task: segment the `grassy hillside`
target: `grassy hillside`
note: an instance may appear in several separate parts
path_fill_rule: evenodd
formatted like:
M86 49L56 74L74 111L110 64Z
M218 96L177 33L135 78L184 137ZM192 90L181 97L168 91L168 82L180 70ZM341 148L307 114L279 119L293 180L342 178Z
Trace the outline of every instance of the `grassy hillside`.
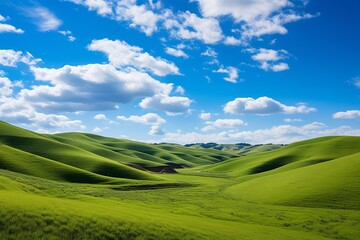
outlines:
M156 240L179 239L242 239L246 240L265 239L283 240L341 239L358 240L360 235L360 137L328 137L309 140L291 144L278 149L259 153L255 150L248 156L238 156L232 152L192 148L171 144L148 144L81 133L69 133L50 135L38 134L0 122L0 239L92 239L96 240L121 239L152 239ZM172 167L189 167L177 170L178 174L160 174L148 172L153 168Z
M360 185L360 160L359 156L360 150L360 137L343 137L327 137L314 139L295 143L274 151L239 158L208 166L200 167L194 170L191 170L193 174L211 174L227 176L234 178L239 183L225 190L225 192L235 197L250 201L303 206L360 209L360 197L359 193Z
M190 148L199 149L212 149L230 152L243 156L265 152L277 149L283 146L284 145L276 144L265 144L253 145L245 143L228 144L208 143L197 143L193 144L186 144L185 146Z
M203 149L190 149L179 145L155 144L149 144L126 140L104 137L91 134L77 133L64 133L62 134L50 135L50 137L58 141L72 145L119 162L126 163L136 164L143 167L147 167L160 166L168 164L177 164L181 166L190 167L218 162L227 159L238 156L233 153L225 153L215 150L207 151Z
M214 150L210 151L191 149L180 146L154 145L125 140L104 137L91 134L77 133L68 133L52 135L42 135L13 126L4 122L0 122L0 164L0 168L54 180L60 180L74 182L101 183L120 182L124 179L151 180L161 180L162 178L150 173L146 170L157 170L161 171L163 166L178 167L189 167L212 163L231 158L236 156L235 154L219 152Z

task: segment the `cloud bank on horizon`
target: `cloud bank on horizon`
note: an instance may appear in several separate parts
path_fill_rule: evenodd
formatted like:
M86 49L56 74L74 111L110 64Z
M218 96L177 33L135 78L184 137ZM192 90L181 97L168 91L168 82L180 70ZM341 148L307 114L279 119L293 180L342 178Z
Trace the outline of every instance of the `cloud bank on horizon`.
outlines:
M0 3L0 119L38 132L87 131L115 137L125 136L140 141L189 143L196 142L213 142L286 143L314 137L329 135L360 135L359 75L360 63L359 30L353 22L352 14L360 10L360 3L321 3L313 1L295 0L195 0L177 2L158 0L102 0L30 1L24 0L17 3L6 1ZM340 41L335 35L344 36Z

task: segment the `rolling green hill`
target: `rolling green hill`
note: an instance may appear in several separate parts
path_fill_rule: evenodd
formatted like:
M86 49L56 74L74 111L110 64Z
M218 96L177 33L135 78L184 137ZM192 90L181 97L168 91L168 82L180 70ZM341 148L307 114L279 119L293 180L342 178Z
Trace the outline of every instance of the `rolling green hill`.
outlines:
M208 143L196 143L194 144L185 144L186 147L197 149L212 149L230 152L237 154L241 156L245 156L273 150L277 149L283 146L284 145L278 144L263 144L253 145L245 143L228 144Z
M360 137L325 137L294 143L280 149L269 152L233 159L208 166L196 168L196 173L209 174L223 174L232 178L235 178L238 183L225 190L225 192L233 196L249 201L261 202L302 206L360 209L360 197L359 193L360 185L360 141Z
M149 144L82 133L38 134L0 121L0 239L59 239L129 240L152 239L156 240L179 239L214 239L218 240L241 239L245 240L266 239L283 240L341 239L358 240L360 235L360 137L339 136L318 138L295 143L272 150L272 145L247 146L245 152L230 150L222 151L210 148L184 146L173 144ZM177 174L160 174L173 172Z
M125 140L104 137L91 134L77 133L69 133L50 135L42 135L13 126L4 122L0 122L0 168L54 180L61 180L73 182L102 183L124 181L121 179L155 180L161 180L162 178L149 173L147 170L161 171L181 167L190 167L217 162L237 156L235 154L222 152L213 150L209 151L202 150L190 149L180 146L154 145Z

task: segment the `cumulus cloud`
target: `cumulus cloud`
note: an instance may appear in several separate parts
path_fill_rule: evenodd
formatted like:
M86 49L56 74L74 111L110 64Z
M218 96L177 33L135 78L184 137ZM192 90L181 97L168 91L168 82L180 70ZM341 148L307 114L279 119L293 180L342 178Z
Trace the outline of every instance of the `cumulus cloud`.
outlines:
M360 110L347 110L349 111L338 112L334 113L333 116L334 119L356 119L360 118Z
M254 37L259 37L263 35L274 34L283 34L281 35L287 34L288 30L286 29L284 25L291 22L295 22L304 19L308 19L318 16L316 15L306 14L300 15L291 11L288 13L281 13L277 15L271 17L251 20L242 26L242 35L243 39L246 39Z
M62 30L63 31L59 31L57 32L66 37L67 37L68 41L72 42L76 40L77 39L73 36L71 31L67 30L66 31Z
M229 36L225 38L224 43L226 45L230 45L237 46L241 44L241 40L236 38L232 36Z
M287 0L257 0L249 1L227 0L198 0L202 15L206 17L212 17L231 16L235 22L241 25L240 30L242 35L242 39L246 40L255 37L259 37L266 34L286 34L287 30L284 25L288 23L298 21L302 19L308 19L316 16L317 15L305 14L299 14L292 10L295 4Z
M67 65L61 68L55 69L30 67L37 81L45 81L51 85L45 85L33 86L32 89L24 89L19 93L19 97L31 103L38 108L48 111L65 111L70 112L75 111L110 110L120 103L127 103L136 99L146 97L150 97L156 94L169 94L173 88L172 84L164 84L154 79L147 74L131 69L126 71L118 70L114 66L107 64L89 64L87 65L71 66Z
M47 114L36 111L30 104L21 100L10 98L0 98L0 118L5 121L13 123L20 123L28 125L36 126L41 128L60 129L70 128L73 129L79 129L84 124L79 120L70 120L67 116L63 115L51 114Z
M138 5L136 0L106 1L108 0L66 0L76 4L85 6L91 11L96 11L100 15L117 21L121 21L128 22L130 27L138 29L143 32L148 36L152 35L153 32L157 30L157 25L160 19L160 15L156 13L152 10L160 7L159 3L154 3L150 2L149 5L144 4Z
M286 0L257 0L249 1L227 0L198 0L202 14L207 17L216 17L228 15L232 16L236 22L246 21L247 22L260 17L266 17L279 10L284 7L289 6L290 2Z
M123 41L104 39L99 40L93 40L92 42L88 47L89 50L94 51L99 51L104 52L107 56L111 64L117 67L122 67L131 66L136 68L140 70L145 70L155 74L159 76L165 76L169 74L179 74L179 69L175 65L175 64L161 58L156 58L152 56L148 53L144 52L142 48L136 46L132 46Z
M112 2L104 0L65 0L79 5L82 5L88 8L88 10L97 12L97 14L104 16L113 14L112 7Z
M282 63L275 64L270 66L270 69L275 72L277 72L284 71L289 69L289 67L287 63L282 62Z
M131 27L139 27L141 31L143 31L146 35L150 36L153 32L157 30L157 23L159 20L160 16L156 14L152 11L145 5L135 5L136 1L132 0L123 0L117 2L116 11L116 20L122 20L129 21Z
M107 118L105 114L98 114L94 116L94 119L99 120L107 120Z
M149 135L165 135L165 131L159 126L154 125L156 126L151 126L151 128L149 132Z
M92 132L97 133L99 133L103 131L101 128L97 127L95 127L92 131Z
M44 32L56 30L62 25L62 21L55 16L50 10L44 7L40 6L35 6L37 7L26 8L24 11L26 15L27 16L33 20L33 21L40 31Z
M224 80L232 83L237 83L238 75L238 69L234 67L230 66L226 68L221 68L214 72L220 73L224 73L228 75L228 77L225 77Z
M355 87L360 89L360 76L355 76L357 77L353 77L352 80Z
M186 20L182 24L178 32L178 36L184 39L196 39L201 40L205 43L213 44L217 43L222 40L224 36L223 36L221 28L217 19L211 18L201 18L194 14L187 11L179 16Z
M0 33L14 33L21 34L25 32L21 29L19 29L15 27L12 25L5 23L1 23L6 21L6 18L1 15L0 16Z
M273 99L268 97L264 97L260 97L256 99L252 98L237 98L225 104L224 109L225 113L236 114L256 114L263 115L281 113L287 114L306 113L313 112L317 109L308 107L302 104L297 106L288 106Z
M275 143L276 144L285 144L306 139L324 136L335 135L349 135L360 136L360 129L354 129L348 126L342 126L335 128L326 127L326 125L322 123L313 123L301 126L283 125L275 126L270 128L254 130L255 131L224 131L216 133L200 133L196 132L182 133L167 133L162 140L165 142L173 142L185 144L187 143L204 142L230 143L241 142L245 142L253 144Z
M5 120L12 122L28 124L42 128L60 127L74 128L82 125L81 121L74 121L63 115L57 115L61 112L70 112L89 111L112 110L122 103L128 103L137 99L143 99L142 104L145 108L152 108L165 111L169 114L178 114L184 112L189 108L191 100L185 97L174 97L169 95L173 92L180 93L184 92L182 88L173 89L173 84L166 84L152 78L149 74L137 70L129 66L119 68L111 64L91 64L74 66L66 65L60 68L43 68L35 66L39 59L35 59L30 53L17 52L13 50L0 50L0 65L15 67L20 61L30 65L30 69L37 83L28 88L24 88L19 91L16 96L12 96L14 87L21 86L16 82L12 82L3 76L4 72L0 71L1 101L2 112L1 117ZM98 114L94 119L106 119L106 115ZM17 112L15 110L20 105Z
M169 9L166 13L164 26L169 30L172 35L178 38L183 39L195 39L200 40L208 44L215 44L221 41L224 37L218 20L214 18L202 18L193 13L188 11L180 13L175 16Z
M7 77L3 77L1 73L0 74L0 98L3 97L7 97L12 95L13 91L13 86L14 86L12 82Z
M289 69L288 63L280 62L278 61L282 60L287 57L288 53L287 51L283 50L278 50L266 49L262 48L257 50L253 49L249 50L252 52L257 52L252 57L253 60L259 62L260 64L260 68L266 71L271 70L275 72L283 71Z
M297 13L297 7L298 3L294 3L289 0L256 0L250 1L224 0L196 0L199 4L202 17L188 11L182 12L175 12L168 8L164 8L160 1L155 2L151 1L143 1L141 5L137 0L123 0L119 1L101 0L66 0L68 1L85 6L91 11L95 11L100 15L116 21L127 22L130 27L138 29L149 36L161 28L167 30L171 36L182 39L196 39L208 44L216 44L222 42L227 45L238 45L254 37L259 37L266 34L286 34L288 30L284 27L288 23L311 18L318 15L305 14ZM222 30L219 23L223 16L231 16L241 37L238 39L232 36L224 37Z
M178 57L188 58L188 55L181 49L173 48L169 47L168 46L165 50L166 53L173 56Z
M143 108L146 109L153 109L158 110L165 111L167 114L172 115L182 114L188 111L191 103L190 99L186 97L174 96L170 96L163 94L155 94L155 95L151 97L147 97L141 101L139 105Z
M206 126L204 128L200 129L205 132L208 131L215 130L221 128L237 128L237 127L246 125L246 124L243 120L239 119L218 119L214 121L209 121L205 122Z
M203 120L207 120L211 118L212 114L210 113L204 112L200 114L199 113L199 118Z
M17 63L21 62L26 64L29 65L34 65L41 61L41 59L34 58L29 52L24 53L21 51L17 51L10 49L6 49L8 50L0 50L0 65L11 67L16 67L17 65Z
M282 121L289 123L294 122L301 122L304 120L297 118L286 118Z
M158 126L163 124L166 123L166 120L162 118L157 114L153 113L149 113L139 116L133 115L129 117L121 116L117 116L117 119L120 120L125 121L129 121L143 124L150 125Z
M16 87L22 87L21 82L16 81L12 81L8 78L4 76L4 72L0 70L0 119L12 123L17 124L19 123L40 128L55 129L78 129L84 126L80 120L72 120L67 117L68 116L56 114L47 114L39 112L27 101L13 97L13 89Z
M209 47L205 50L205 51L201 53L201 56L209 57L211 60L207 63L210 64L219 64L219 62L217 58L218 53L213 49Z
M185 93L185 89L183 87L179 86L177 86L176 90L175 88L175 93L180 93L178 94L184 95Z

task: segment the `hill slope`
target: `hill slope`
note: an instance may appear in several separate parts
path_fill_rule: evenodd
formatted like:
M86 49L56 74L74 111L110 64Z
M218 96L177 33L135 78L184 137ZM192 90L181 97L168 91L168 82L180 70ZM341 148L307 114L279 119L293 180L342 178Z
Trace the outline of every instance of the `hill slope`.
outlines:
M274 151L243 157L233 159L209 166L200 167L192 170L192 174L222 174L234 178L238 183L225 190L225 193L249 201L303 206L343 208L352 209L360 209L360 180L360 137L343 137L324 137L295 143Z
M284 145L276 144L263 144L253 145L245 143L228 144L208 143L196 143L194 144L186 144L185 146L190 148L199 149L212 149L230 152L237 154L241 156L245 156L262 152L265 152L277 149L282 147Z
M295 143L276 150L239 157L226 151L195 149L172 144L148 144L81 133L69 133L50 135L38 134L0 122L0 239L172 239L281 239L341 239L358 240L360 235L360 137L326 137ZM152 168L172 167L190 166L194 168L175 169L180 173L162 175L146 171ZM142 167L143 171L126 166Z
M146 170L163 171L163 170L174 171L172 167L189 167L212 163L237 156L234 154L214 150L210 151L191 149L180 146L154 145L125 140L103 137L91 134L75 133L68 133L52 135L39 134L13 126L4 122L0 122L0 168L17 172L54 180L58 180L74 182L99 183L120 182L124 179L147 180L158 180L162 179Z

